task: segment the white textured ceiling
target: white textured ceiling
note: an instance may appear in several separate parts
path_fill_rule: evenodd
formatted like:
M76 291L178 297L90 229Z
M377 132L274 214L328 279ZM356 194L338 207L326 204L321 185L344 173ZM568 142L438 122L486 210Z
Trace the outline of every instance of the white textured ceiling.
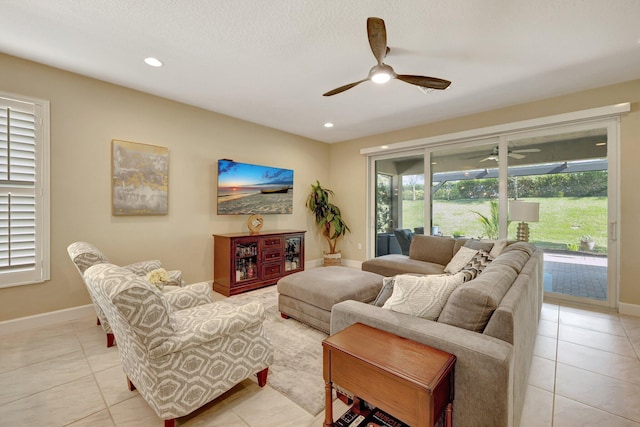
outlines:
M325 142L337 142L619 82L640 78L640 0L252 0L0 0L0 52L3 52ZM395 80L381 86L368 82L329 98L321 94L342 85L365 78L375 62L367 41L366 18L373 15L385 20L391 52L385 61L400 74L417 74L452 80L450 89L423 94L417 87ZM156 70L142 63L145 56L159 57L166 65ZM327 120L336 123L332 130L322 127Z

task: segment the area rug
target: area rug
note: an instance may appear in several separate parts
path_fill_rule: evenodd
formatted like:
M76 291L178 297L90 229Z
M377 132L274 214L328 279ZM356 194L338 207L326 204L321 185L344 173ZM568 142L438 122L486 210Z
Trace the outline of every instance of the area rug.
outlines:
M269 370L267 381L270 386L284 395L311 414L316 415L324 409L325 403L325 392L323 376L323 359L322 342L328 335L307 325L292 319L282 319L277 306L277 286L270 286L265 288L230 297L227 301L240 304L252 301L257 301L263 304L266 313L265 328L266 333L273 345L275 359Z

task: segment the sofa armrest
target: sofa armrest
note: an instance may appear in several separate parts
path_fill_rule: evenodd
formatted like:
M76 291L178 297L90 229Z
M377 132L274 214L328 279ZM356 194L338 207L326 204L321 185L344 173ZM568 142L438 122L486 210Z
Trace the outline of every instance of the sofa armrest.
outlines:
M165 298L174 312L195 307L213 302L211 286L207 281L169 290L164 293Z
M454 403L456 424L479 426L512 426L513 422L512 398L513 392L513 348L511 344L482 334L377 307L356 301L347 300L333 306L331 316L331 335L353 324L359 322L433 347L454 354L457 358L455 368Z
M153 358L165 356L171 353L187 350L218 339L222 337L235 335L241 331L263 323L265 319L265 312L261 303L253 302L242 305L231 304L226 302L217 302L183 310L173 313L172 322L175 333L157 347L150 349L149 355Z

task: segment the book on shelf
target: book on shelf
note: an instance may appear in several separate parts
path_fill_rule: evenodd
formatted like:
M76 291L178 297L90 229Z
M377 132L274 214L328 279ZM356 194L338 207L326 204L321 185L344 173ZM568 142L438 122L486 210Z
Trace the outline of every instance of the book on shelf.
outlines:
M353 406L340 417L335 423L336 427L409 427L409 426L396 418L377 408L369 409L367 408L359 409L355 406Z

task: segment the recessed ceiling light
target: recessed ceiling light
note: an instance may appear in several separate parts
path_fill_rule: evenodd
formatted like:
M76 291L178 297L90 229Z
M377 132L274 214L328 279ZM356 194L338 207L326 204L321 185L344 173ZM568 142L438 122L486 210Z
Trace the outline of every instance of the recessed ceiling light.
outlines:
M379 147L382 149L387 149L390 147L387 145L383 145Z
M325 128L330 128L334 127L334 124L330 122L326 122L324 125Z
M144 62L148 65L154 67L160 67L164 64L159 59L152 57L148 57L144 59Z

